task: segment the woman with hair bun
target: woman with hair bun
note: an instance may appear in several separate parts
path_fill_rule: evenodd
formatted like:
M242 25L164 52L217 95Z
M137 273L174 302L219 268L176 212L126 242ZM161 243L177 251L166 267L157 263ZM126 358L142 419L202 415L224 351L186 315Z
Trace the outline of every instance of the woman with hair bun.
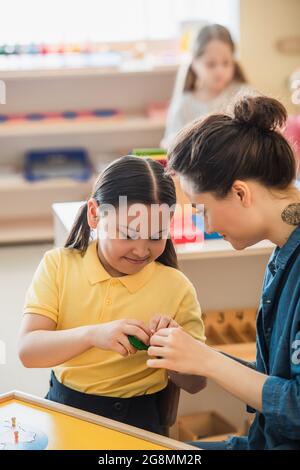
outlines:
M287 114L284 106L275 99L260 96L245 98L235 105L233 115L217 114L194 122L179 133L169 153L169 168L179 176L182 188L194 204L204 204L205 210L206 232L218 231L238 251L267 238L276 245L266 270L257 317L257 354L255 363L251 364L223 354L185 334L180 328L162 329L151 338L148 365L152 367L171 369L182 373L195 374L212 379L228 392L244 402L256 416L247 436L233 437L221 443L197 443L198 447L208 449L300 449L300 193L295 186L296 162L292 149L280 130L286 122Z

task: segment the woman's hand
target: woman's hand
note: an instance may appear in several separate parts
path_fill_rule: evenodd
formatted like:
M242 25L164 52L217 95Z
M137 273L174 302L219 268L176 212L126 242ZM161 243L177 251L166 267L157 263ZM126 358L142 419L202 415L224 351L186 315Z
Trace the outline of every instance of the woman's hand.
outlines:
M161 329L168 328L174 328L179 327L178 323L170 317L166 315L163 315L157 314L150 320L149 327L152 335L154 334Z
M125 357L126 357L130 354L134 354L137 350L130 343L128 339L128 335L133 335L143 342L144 344L149 345L149 341L151 333L149 328L142 321L125 319L127 320L119 320L92 326L90 332L90 346L105 350L111 350L116 352Z
M215 351L210 348L200 341L196 340L182 329L178 328L169 328L161 329L150 338L150 347L148 350L148 356L154 356L155 358L148 359L147 366L155 368L163 368L185 374L198 375L206 375L206 364L208 364L211 356Z

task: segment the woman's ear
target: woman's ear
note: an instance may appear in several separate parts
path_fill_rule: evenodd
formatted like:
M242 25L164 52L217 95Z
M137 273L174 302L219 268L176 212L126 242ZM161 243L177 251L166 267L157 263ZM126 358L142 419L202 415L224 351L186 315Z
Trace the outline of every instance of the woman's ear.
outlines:
M248 208L251 206L252 200L252 195L251 190L249 186L245 181L237 180L233 183L231 190L234 197L238 198L239 202L244 206L242 207Z
M98 224L98 218L99 220L98 213L98 205L95 199L91 198L90 198L87 203L87 217L88 223L91 229L96 229Z

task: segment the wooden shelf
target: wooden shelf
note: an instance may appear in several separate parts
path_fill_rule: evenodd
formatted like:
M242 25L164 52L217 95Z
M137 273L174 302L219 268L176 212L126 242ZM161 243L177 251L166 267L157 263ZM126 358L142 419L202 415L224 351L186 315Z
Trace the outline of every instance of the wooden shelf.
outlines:
M78 181L66 178L56 179L52 179L36 182L28 182L21 175L11 178L6 178L1 180L0 185L0 223L1 225L0 244L9 244L53 241L54 237L54 228L52 212L52 203L57 200L61 200L70 201L76 199L79 195L87 197L91 190L93 178L87 181Z
M126 64L120 67L75 67L45 68L27 69L23 68L8 70L10 69L0 69L0 78L6 80L42 79L86 77L119 76L135 76L155 74L163 74L174 73L177 71L179 64L174 63L163 65L154 65L145 63L140 65L127 66Z
M246 257L256 255L270 255L275 246L274 244L267 240L262 241L254 245L242 250L234 250L230 243L222 239L218 239L214 240L205 240L204 243L188 243L176 246L176 251L180 260L203 259L219 258L238 257Z
M0 192L11 191L28 191L39 192L45 190L52 190L54 191L63 189L64 190L82 188L87 188L91 186L94 178L92 178L86 181L74 180L70 178L56 178L44 180L36 181L33 182L26 180L21 174L10 177L0 179Z
M247 343L235 343L224 345L212 346L216 349L221 352L223 352L231 355L243 360L251 362L255 361L256 355L256 343L254 342L251 342Z
M0 137L9 137L7 138L30 136L37 136L42 135L49 136L69 134L105 133L118 132L161 131L165 128L165 119L151 119L145 116L138 115L130 116L112 118L81 118L66 120L68 119L48 119L38 121L6 122L0 124Z
M18 219L13 220L1 221L0 240L0 245L7 245L19 243L46 242L50 242L53 241L53 222L52 218L46 219L35 218L29 219L26 218L26 220Z
M253 308L251 309L208 311L203 313L203 317L207 339L207 344L221 352L226 353L249 362L255 361L256 353L256 316L257 310Z

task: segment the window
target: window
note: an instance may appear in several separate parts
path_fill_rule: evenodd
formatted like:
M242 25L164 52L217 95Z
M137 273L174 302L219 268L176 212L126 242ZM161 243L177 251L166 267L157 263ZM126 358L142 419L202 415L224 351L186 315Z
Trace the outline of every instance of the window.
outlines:
M1 2L1 15L0 44L56 43L80 43L88 41L97 42L130 41L154 39L168 39L178 36L181 23L189 20L221 23L229 28L235 39L238 39L238 0L86 0L82 1L74 0L10 0Z

